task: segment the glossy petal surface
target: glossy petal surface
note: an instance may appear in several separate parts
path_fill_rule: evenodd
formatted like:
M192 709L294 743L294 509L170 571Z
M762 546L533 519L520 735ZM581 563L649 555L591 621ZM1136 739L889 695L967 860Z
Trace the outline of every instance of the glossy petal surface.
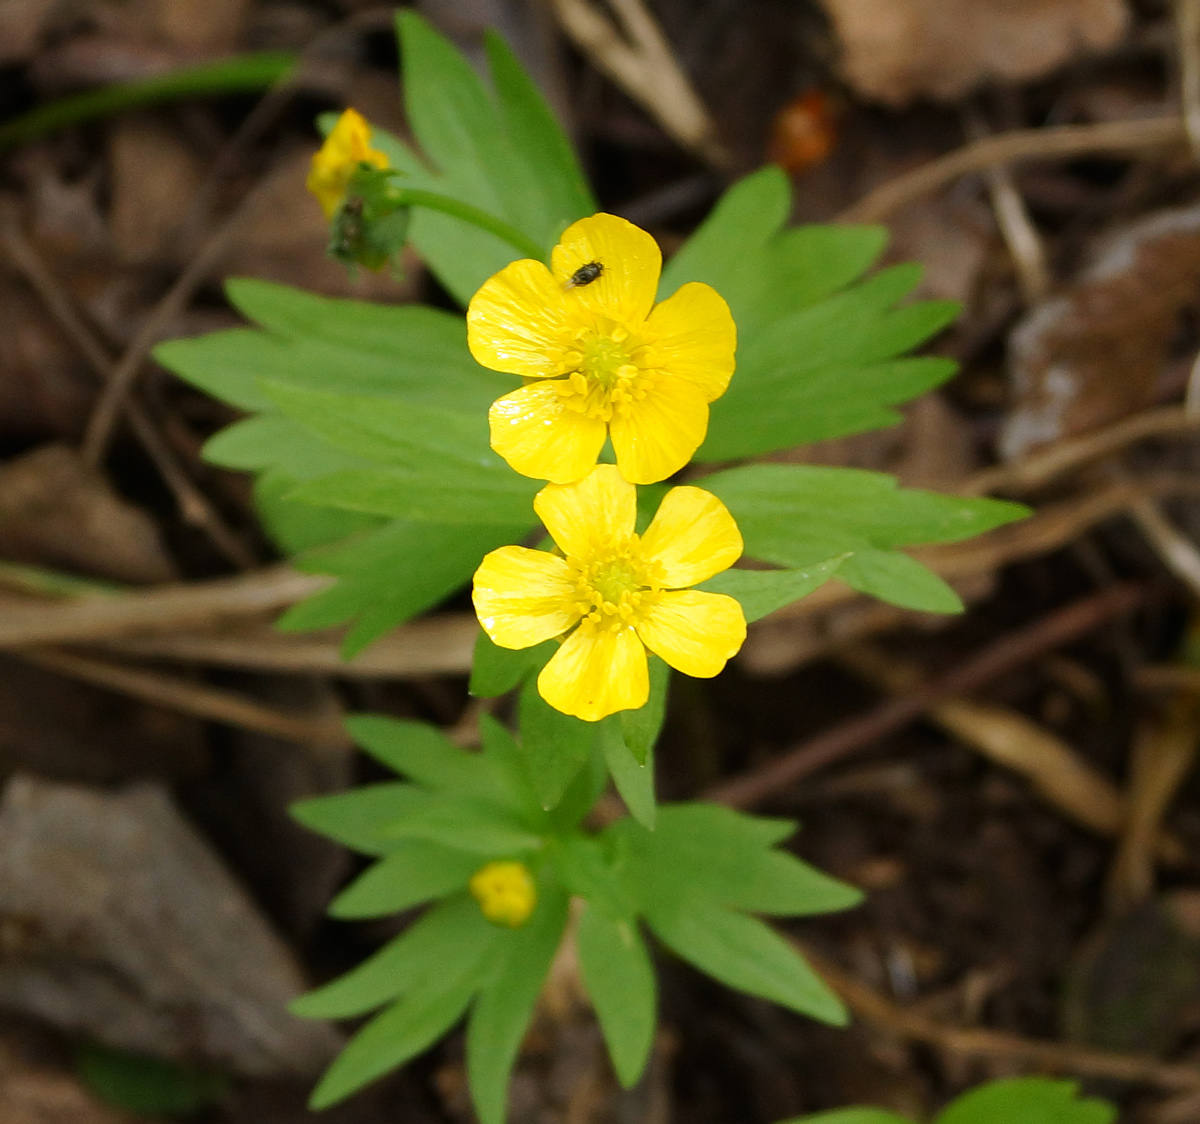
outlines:
M636 490L621 474L615 466L599 465L584 479L569 485L547 485L534 499L534 510L555 542L565 554L586 561L609 545L622 541L633 534L636 521Z
M522 259L507 266L484 283L471 300L467 313L468 343L472 355L481 365L497 371L530 377L546 378L559 374L569 327L568 313L562 288L543 263L530 259Z
M647 484L664 480L685 466L706 436L709 412L705 396L695 384L673 375L658 373L644 398L636 402L628 416L615 416L610 425L610 434L620 470L627 479L636 484Z
M661 251L651 235L624 219L603 212L580 220L568 227L552 253L552 270L561 291L581 267L595 263L601 267L600 276L589 284L565 289L569 301L576 302L584 308L622 323L639 323L646 319L654 303L661 269Z
M556 555L516 546L505 546L486 555L474 577L473 602L481 625L496 645L511 649L523 649L560 635L580 620L580 614L574 607L574 586L568 564Z
M648 648L677 670L697 678L709 678L717 675L740 648L746 637L746 624L740 604L730 596L692 590L665 593L659 602L637 626L637 632Z
M598 721L621 710L641 708L649 698L648 665L644 646L633 627L593 629L584 624L567 638L539 675L538 690L547 703L562 712L587 721Z
M542 382L525 386L497 400L489 411L491 446L516 471L526 476L562 483L578 480L594 466L605 441L607 428L604 422L567 408L555 382Z
M672 296L655 307L648 317L646 336L651 345L651 362L672 374L690 381L699 388L709 403L725 393L735 368L736 326L726 301L709 285L693 282L683 286Z
M697 584L729 568L743 553L743 541L739 529L724 504L713 495L698 487L680 486L668 492L642 538L643 556L657 561L663 568L665 586L677 589Z

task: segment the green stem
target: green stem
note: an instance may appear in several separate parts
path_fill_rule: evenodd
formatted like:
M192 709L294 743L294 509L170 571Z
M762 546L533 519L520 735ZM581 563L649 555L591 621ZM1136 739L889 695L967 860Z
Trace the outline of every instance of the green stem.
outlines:
M544 251L537 243L513 226L478 208L441 194L422 190L400 189L400 205L423 207L443 213L462 220L498 237L527 257L543 262L545 257Z
M147 79L107 86L57 100L0 125L0 151L79 123L133 108L191 97L252 92L270 87L294 71L298 57L294 52L264 51L191 67L182 68Z

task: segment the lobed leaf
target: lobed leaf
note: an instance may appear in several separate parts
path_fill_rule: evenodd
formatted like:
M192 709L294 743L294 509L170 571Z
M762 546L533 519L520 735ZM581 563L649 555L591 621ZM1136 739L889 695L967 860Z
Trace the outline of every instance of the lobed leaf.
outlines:
M428 793L414 785L392 782L361 786L350 791L298 801L289 807L290 814L306 827L360 852L376 855L386 854L398 848L400 841L386 830L400 815L426 806L431 797Z
M623 1087L631 1088L641 1076L652 1047L656 1023L657 990L654 969L636 921L630 918L613 920L592 904L580 914L577 938L580 973L597 1014L616 1073Z
M422 840L406 840L360 875L335 897L328 910L331 916L343 919L355 919L383 917L449 894L466 886L471 876L482 864L478 855Z
M535 679L530 677L520 695L519 712L520 745L526 760L527 769L542 808L551 809L559 802L570 783L594 751L598 734L596 725L562 713L549 705L539 693Z

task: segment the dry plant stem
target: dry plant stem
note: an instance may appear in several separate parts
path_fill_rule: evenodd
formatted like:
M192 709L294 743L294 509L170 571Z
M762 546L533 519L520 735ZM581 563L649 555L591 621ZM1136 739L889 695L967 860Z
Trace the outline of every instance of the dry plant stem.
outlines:
M838 216L838 221L850 223L882 222L904 207L951 184L962 176L981 172L988 168L1031 160L1060 159L1092 154L1135 155L1170 148L1188 142L1182 117L1167 116L1142 120L1012 131L974 142L877 187Z
M626 35L622 36L609 18L595 6L594 0L549 0L564 31L595 65L652 115L672 138L716 168L727 168L731 157L717 140L712 119L677 60L658 25L641 0L608 0Z
M1200 600L1200 552L1194 543L1175 527L1173 523L1164 515L1160 507L1149 499L1141 499L1130 507L1130 516L1168 569L1190 589L1194 597Z
M855 1015L882 1030L905 1040L923 1043L956 1054L1008 1060L1038 1070L1050 1070L1076 1075L1178 1090L1200 1088L1200 1068L1184 1064L1163 1062L1151 1057L1101 1051L1065 1043L1032 1039L992 1030L951 1026L901 1008L796 940L794 944Z
M1170 406L1148 410L1084 435L1059 441L1048 447L1020 459L984 470L969 478L959 490L962 494L975 495L996 492L1019 493L1036 489L1085 464L1110 455L1140 440L1193 431L1200 427L1200 416L1180 407Z
M253 616L285 608L329 587L334 579L304 574L284 566L201 583L165 585L116 596L88 598L65 602L35 603L6 606L0 616L0 649L36 644L90 641L152 631L165 631L211 624L230 618Z
M1089 764L1069 744L1014 710L950 696L930 707L925 716L965 747L975 750L1001 766L1021 774L1046 801L1078 825L1104 838L1117 837L1125 820L1125 800L1115 784ZM920 687L923 676L914 666L871 644L852 644L834 654L838 663L896 696ZM1181 864L1187 855L1181 842L1156 830L1149 835L1159 859L1170 864Z
M268 626L220 633L172 633L102 641L103 649L121 655L266 671L330 674L349 678L396 678L469 672L479 626L473 614L442 614L413 621L373 642L369 647L347 662L342 656L340 634L283 634Z
M1200 0L1175 0L1175 14L1180 72L1180 90L1185 127L1194 153L1200 159Z
M1154 845L1169 804L1186 778L1200 746L1200 696L1181 694L1172 700L1163 717L1143 724L1135 741L1132 754L1127 816L1116 855L1109 873L1107 897L1109 910L1117 914L1148 900L1154 889Z
M986 168L984 176L996 220L1013 261L1025 306L1032 306L1040 302L1052 285L1044 247L1007 164ZM990 134L979 112L965 111L964 124L970 141L981 141Z
M88 463L98 467L105 455L122 405L144 365L152 348L158 341L167 325L184 310L194 293L229 250L259 201L284 171L278 170L260 181L204 244L188 266L154 308L113 370L112 376L105 386L89 420L82 444L82 454Z
M244 570L253 567L257 560L251 551L225 523L202 492L190 479L141 405L131 398L123 403L123 411L137 439L158 470L173 496L182 518L205 533L227 560ZM70 299L32 246L12 222L0 225L0 240L11 261L43 302L48 311L104 385L110 382L114 373L110 359L94 334L79 315Z
M1146 598L1146 589L1140 586L1118 585L1088 598L1073 603L1025 627L1005 635L946 674L933 678L921 688L883 703L876 708L797 745L762 766L710 790L704 798L741 808L749 807L818 770L851 755L871 743L897 731L946 698L974 690L1034 658L1090 632L1114 616L1131 611Z
M190 715L250 730L288 741L321 747L350 745L349 739L339 722L306 718L249 700L230 692L181 680L154 672L120 665L55 648L33 647L18 650L17 654L28 662L55 672Z

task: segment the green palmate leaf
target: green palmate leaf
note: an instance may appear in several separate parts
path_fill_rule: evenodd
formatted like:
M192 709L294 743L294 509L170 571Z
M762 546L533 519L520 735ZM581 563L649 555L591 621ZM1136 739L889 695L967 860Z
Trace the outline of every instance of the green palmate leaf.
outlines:
M632 919L611 919L592 905L580 915L577 939L580 972L597 1014L618 1077L623 1087L630 1088L641 1075L652 1047L656 1022L656 982L653 967L636 922Z
M350 972L292 1002L289 1009L299 1016L313 1018L350 1018L374 1010L396 998L419 990L433 979L448 980L467 975L495 948L503 932L485 919L473 897L464 892L437 903L398 936Z
M622 735L627 748L638 765L645 765L660 733L665 717L670 677L670 668L662 659L649 653L648 662L650 693L647 703L639 709L619 712L619 718Z
M382 830L389 838L424 840L486 856L502 856L539 849L543 843L542 836L528 827L522 818L509 809L481 799L460 798L447 795L436 795L394 818Z
M560 837L567 836L579 829L580 822L594 807L607 786L609 777L607 764L600 752L593 754L569 785L558 804L548 814L554 832Z
M851 908L861 900L861 892L812 868L789 853L771 849L795 830L795 822L751 817L714 804L676 804L661 808L657 829L652 834L633 823L619 823L607 830L621 857L621 868L629 891L642 909L683 902L700 896L727 907L780 916L815 914Z
M380 517L366 513L334 508L321 508L288 499L299 483L295 478L273 469L262 473L255 482L254 491L255 506L269 537L288 555L300 554L380 528L386 521Z
M439 602L467 582L485 553L521 537L526 528L521 526L451 525L395 521L376 531L297 560L299 568L340 578L338 584L286 612L277 625L291 631L330 627L351 620L357 620L344 641L343 653L348 659L385 632Z
M854 556L847 554L801 570L782 570L770 571L735 569L728 570L703 583L699 588L711 592L727 594L740 602L747 621L753 622L809 594L838 572L843 563Z
M607 718L598 724L601 749L616 788L637 823L650 830L654 829L657 818L654 784L654 758L652 749L648 750L644 761L639 762L627 745L619 717L614 715Z
M447 966L461 970L432 975L422 985L377 1016L356 1034L327 1071L311 1096L310 1107L315 1110L329 1107L427 1049L460 1019L477 988L481 969L477 964Z
M520 743L526 758L527 769L542 807L548 809L556 805L575 776L593 753L598 733L596 725L562 713L552 707L540 696L535 679L529 678L522 692L519 705Z
M429 794L413 785L392 782L362 786L348 792L299 801L289 807L290 814L305 826L344 845L367 854L382 855L397 849L401 844L398 838L387 830L399 816L426 806L430 799Z
M335 898L328 909L331 916L346 919L382 917L440 897L465 887L471 876L481 865L481 856L421 840L407 840L356 879Z
M677 954L707 974L736 989L761 998L768 999L832 1025L843 1025L848 1021L846 1011L838 999L786 940L759 920L723 908L701 897L658 903L647 909L647 919L657 936Z
M1109 1124L1116 1119L1117 1112L1113 1106L1096 1099L1078 1097L1077 1082L1036 1078L1000 1080L978 1088L962 1096L936 1118L936 1124Z
M614 919L633 918L635 910L622 882L610 864L601 845L594 839L578 835L562 839L554 854L555 868L562 884L570 892L585 899L606 916Z
M187 382L244 410L269 410L272 404L260 388L260 380L297 388L386 397L472 414L485 412L492 401L512 388L513 379L478 366L467 351L465 321L458 315L418 305L386 305L317 296L290 286L240 278L226 284L230 300L244 315L267 330L239 329L159 344L154 356Z
M466 794L495 795L495 779L488 763L481 755L467 752L448 740L436 727L421 722L395 719L381 715L359 714L346 719L345 726L354 741L384 765L428 788L451 790L460 795Z
M494 644L481 628L476 641L468 691L475 697L486 698L498 697L517 687L529 675L543 666L558 647L552 639L530 648L515 650L502 648Z
M482 1124L504 1124L508 1080L519 1048L566 925L568 900L565 894L543 881L539 888L539 902L526 925L506 935L502 956L481 990L470 1015L467 1036L467 1067L472 1098Z
M957 613L964 609L958 594L941 578L915 559L897 552L867 549L855 552L839 567L837 576L859 591L904 608L937 613Z
M388 155L393 166L406 173L405 187L436 191L472 205L511 223L548 251L564 226L596 209L571 148L547 107L502 43L494 40L487 45L497 96L487 91L467 61L417 15L404 11L398 16L407 116L425 160L397 140L376 130L371 140ZM464 304L483 281L519 255L504 242L452 217L418 208L413 218L411 239L445 287Z

